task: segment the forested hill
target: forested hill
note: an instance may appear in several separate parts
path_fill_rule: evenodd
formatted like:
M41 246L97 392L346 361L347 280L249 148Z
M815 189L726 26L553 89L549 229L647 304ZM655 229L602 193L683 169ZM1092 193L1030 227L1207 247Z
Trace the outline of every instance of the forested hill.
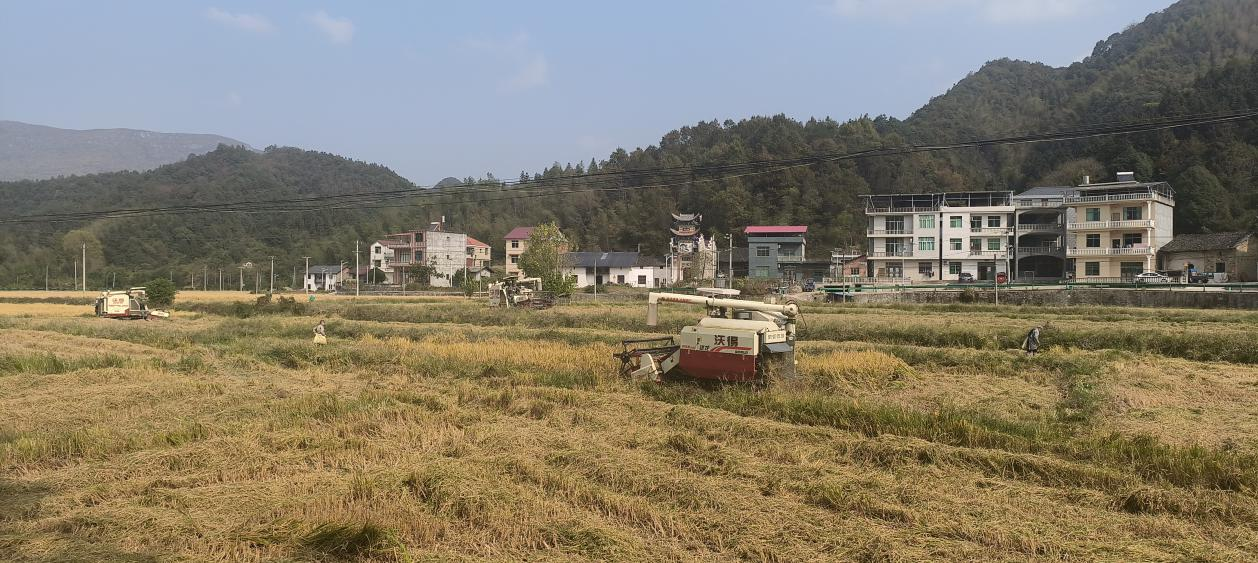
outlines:
M1239 123L1081 141L858 159L676 187L519 198L450 196L435 202L430 195L460 189L454 185L427 191L427 207L334 210L297 214L205 214L0 228L0 286L42 285L44 265L68 277L73 266L70 248L99 239L102 255L88 260L138 277L173 268L190 271L279 256L281 273L307 255L327 264L350 258L354 239L369 241L395 229L416 227L444 215L453 227L500 247L501 236L513 226L556 220L582 249L665 251L670 211L701 211L707 231L725 233L753 223L809 224L810 247L823 255L832 246L863 244L864 219L859 204L860 194L991 189L1020 190L1032 185L1074 183L1084 176L1109 179L1118 170L1134 170L1140 179L1170 180L1177 193L1176 230L1182 232L1258 229L1258 123ZM564 193L608 172L630 171L613 185L630 188L670 182L651 172L662 167L721 164L847 152L915 143L953 141L1075 128L1090 125L1258 108L1258 12L1248 0L1186 0L1098 43L1091 57L1065 68L1009 60L991 61L903 121L885 117L801 122L782 116L693 124L665 134L658 145L632 151L618 150L601 161L554 166L524 178ZM325 154L289 149L273 149L260 153L220 146L217 151L145 173L118 173L34 182L0 183L0 195L9 205L0 215L291 197L388 190L411 185L387 169Z

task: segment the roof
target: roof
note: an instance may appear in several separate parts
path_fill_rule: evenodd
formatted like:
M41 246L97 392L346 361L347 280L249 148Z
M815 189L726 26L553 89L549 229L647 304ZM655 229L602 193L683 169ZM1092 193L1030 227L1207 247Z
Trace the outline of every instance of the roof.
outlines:
M469 235L466 236L468 246L472 246L489 247L489 245L474 238Z
M1178 252L1195 251L1226 250L1235 248L1252 235L1248 232L1224 232L1222 233L1190 234L1182 234L1174 237L1172 241L1161 247L1161 252Z
M642 254L639 255L635 265L642 267L662 267L666 265L666 261L661 257Z
M530 238L535 228L536 227L529 227L516 227L509 232L504 238L506 240L524 240Z
M310 267L307 271L308 274L324 275L333 274L338 274L341 270L341 265L316 265Z
M635 266L638 261L639 252L571 252L564 255L566 262L574 267L590 267L611 268L626 268Z
M747 226L744 231L745 234L777 234L781 233L798 234L807 233L808 226Z
M1077 188L1070 186L1036 186L1014 195L1015 198L1034 198L1063 197L1075 193Z
M693 213L672 213L673 220L682 221L690 221L701 220L701 215Z

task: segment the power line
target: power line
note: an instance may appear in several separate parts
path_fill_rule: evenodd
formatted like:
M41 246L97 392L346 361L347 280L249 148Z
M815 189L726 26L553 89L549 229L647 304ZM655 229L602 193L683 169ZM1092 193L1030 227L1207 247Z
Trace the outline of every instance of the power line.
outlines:
M1160 118L1137 123L1110 123L1059 132L1020 135L943 144L904 145L782 159L768 159L722 164L673 166L647 169L603 171L578 177L550 178L453 185L445 188L428 188L416 186L404 189L288 198L281 200L248 200L218 203L21 216L0 219L0 224L50 223L101 219L208 213L236 213L240 214L309 212L351 208L368 209L423 207L435 203L421 200L440 199L439 204L451 204L545 197L583 193L616 192L666 188L767 174L817 164L867 158L908 155L913 153L1078 140L1258 119L1258 111L1246 111L1218 114L1201 114ZM448 200L453 196L480 196L492 193L501 197ZM379 205L386 202L419 197L419 202ZM655 178L655 183L636 185L623 184Z

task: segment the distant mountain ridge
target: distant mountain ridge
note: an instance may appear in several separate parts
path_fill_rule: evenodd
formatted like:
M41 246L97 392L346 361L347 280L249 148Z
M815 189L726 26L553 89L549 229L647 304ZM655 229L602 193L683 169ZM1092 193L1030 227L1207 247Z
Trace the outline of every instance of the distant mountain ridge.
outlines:
M101 129L81 130L63 129L14 121L0 121L0 181L48 178L127 170L141 171L184 160L189 154L202 154L213 151L219 144L250 148L246 143L227 137L211 134L167 133L129 129Z

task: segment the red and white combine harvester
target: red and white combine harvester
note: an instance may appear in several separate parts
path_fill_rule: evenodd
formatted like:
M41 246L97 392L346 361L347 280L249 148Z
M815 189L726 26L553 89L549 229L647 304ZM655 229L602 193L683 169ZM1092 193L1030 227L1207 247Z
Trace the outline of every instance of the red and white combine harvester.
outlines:
M684 327L678 337L627 340L622 343L622 352L614 355L621 360L621 375L660 382L666 378L681 377L715 381L768 383L772 379L793 377L795 370L795 323L800 311L796 303L774 304L715 296L728 293L737 294L734 290L699 290L707 295L691 295L668 293L649 293L647 325L657 326L659 303L702 304L709 313L695 325Z

